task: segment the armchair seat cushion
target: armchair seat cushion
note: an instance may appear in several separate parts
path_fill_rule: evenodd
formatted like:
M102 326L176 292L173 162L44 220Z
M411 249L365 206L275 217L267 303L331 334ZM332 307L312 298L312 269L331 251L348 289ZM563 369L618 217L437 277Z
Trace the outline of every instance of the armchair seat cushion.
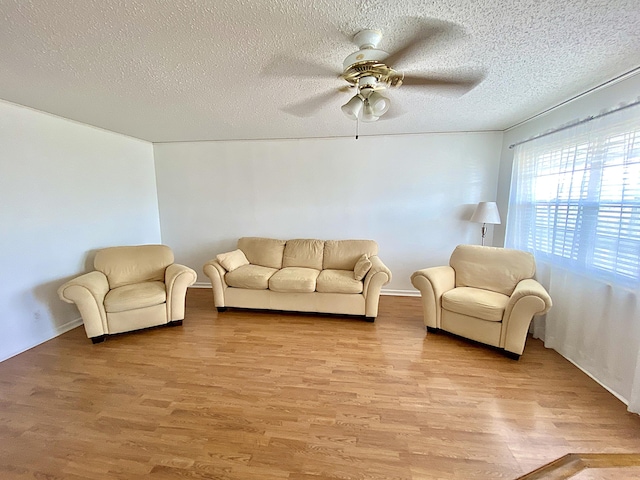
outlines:
M499 322L502 321L506 307L509 301L509 297L503 294L487 290L470 287L459 287L448 291L442 295L442 308L449 311L489 321Z
M318 292L329 293L336 293L359 294L363 292L363 282L354 279L353 271L349 270L342 270L326 269L321 272L317 279L316 289Z
M149 281L145 282L132 284L121 286L111 290L106 295L104 301L104 305L106 313L114 313L137 309L162 304L166 302L166 293L165 284L160 281Z
M259 290L263 290L268 288L270 279L279 269L252 264L248 264L240 267L230 272L225 275L225 280L228 285L232 287Z
M316 291L316 281L321 271L312 268L300 267L285 267L274 274L269 280L269 289L277 292L294 293L298 292L303 293L308 293Z

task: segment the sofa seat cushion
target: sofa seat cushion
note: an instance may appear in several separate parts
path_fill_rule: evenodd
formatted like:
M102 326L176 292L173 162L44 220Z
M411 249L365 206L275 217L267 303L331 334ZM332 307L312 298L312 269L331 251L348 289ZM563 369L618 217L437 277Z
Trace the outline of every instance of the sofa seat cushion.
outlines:
M315 269L302 267L285 267L276 272L269 280L269 289L277 292L292 293L309 293L316 291L316 281L321 271Z
M490 321L501 322L510 297L503 294L491 291L470 287L458 287L444 293L442 297L442 308L449 311Z
M165 283L158 281L150 281L122 286L111 290L106 295L104 301L104 306L107 313L114 313L126 311L158 305L166 302L166 294Z
M269 280L279 269L250 264L239 267L225 275L226 284L232 287L249 289L262 290L269 288Z
M362 293L363 289L363 282L354 279L354 272L350 270L340 270L328 269L322 271L317 279L316 291L324 293L334 293L357 294Z

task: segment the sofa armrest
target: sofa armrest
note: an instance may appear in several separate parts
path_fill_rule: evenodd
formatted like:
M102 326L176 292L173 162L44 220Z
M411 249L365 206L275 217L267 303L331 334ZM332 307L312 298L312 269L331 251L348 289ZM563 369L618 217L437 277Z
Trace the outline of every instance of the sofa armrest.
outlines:
M165 271L165 284L167 299L167 319L169 322L177 320L183 320L185 316L185 304L187 288L195 283L197 279L197 275L194 270L186 266L178 264L172 264L167 267Z
M534 279L526 279L519 282L514 290L506 307L503 322L502 336L500 345L508 351L518 354L523 352L527 334L531 321L535 315L540 315L548 312L552 305L552 300L542 285Z
M108 329L104 304L104 299L109 290L109 286L107 278L104 274L98 271L94 271L75 278L67 282L58 288L58 295L64 302L76 304L84 323L86 333L89 338L97 337L108 333Z
M224 293L227 287L224 277L226 273L226 271L219 263L216 259L212 259L203 265L203 270L211 282L213 293L215 307L221 308L225 306L225 302Z
M438 266L419 270L413 273L411 277L411 281L413 286L420 291L423 305L424 322L425 326L435 328L441 328L441 299L443 294L455 287L455 270L449 266Z
M392 278L391 272L377 255L369 257L372 264L371 268L364 278L363 294L365 298L365 316L372 318L377 317L380 292L382 287L390 282Z

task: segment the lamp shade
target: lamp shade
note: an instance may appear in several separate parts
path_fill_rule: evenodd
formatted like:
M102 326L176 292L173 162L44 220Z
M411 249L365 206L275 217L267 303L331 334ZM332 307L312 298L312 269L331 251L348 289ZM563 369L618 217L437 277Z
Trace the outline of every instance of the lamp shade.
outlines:
M479 223L496 224L501 224L500 216L496 202L479 202L471 218L471 222Z
M386 97L375 91L368 96L368 101L372 108L373 112L375 116L379 117L386 113L390 106L390 101Z
M364 107L360 119L363 122L374 122L378 120L379 118L380 117L376 116L371 106L368 101L365 101Z
M360 115L360 113L364 105L364 99L359 95L355 95L344 105L341 108L345 115L352 120L356 120Z

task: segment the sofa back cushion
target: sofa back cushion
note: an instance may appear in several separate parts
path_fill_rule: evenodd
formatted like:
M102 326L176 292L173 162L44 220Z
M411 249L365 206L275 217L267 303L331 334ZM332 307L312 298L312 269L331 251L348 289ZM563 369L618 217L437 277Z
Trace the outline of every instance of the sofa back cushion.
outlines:
M312 239L296 239L292 240L287 240L284 251L282 267L302 267L311 268L322 271L324 250L324 241Z
M474 287L489 290L510 296L518 283L524 279L533 278L535 271L535 261L532 254L519 250L473 245L459 245L452 254L450 260L450 265L455 271L456 287Z
M238 240L237 247L243 252L250 263L256 265L278 269L282 268L283 255L286 242L282 240L258 237L243 237Z
M354 270L355 265L363 254L367 254L370 257L378 254L378 246L376 242L372 240L326 240L324 247L324 252L323 269L350 270Z
M125 246L105 248L97 252L94 261L94 268L106 275L111 289L126 285L149 281L164 281L165 269L174 262L174 256L170 248L164 245L141 245L139 246Z

